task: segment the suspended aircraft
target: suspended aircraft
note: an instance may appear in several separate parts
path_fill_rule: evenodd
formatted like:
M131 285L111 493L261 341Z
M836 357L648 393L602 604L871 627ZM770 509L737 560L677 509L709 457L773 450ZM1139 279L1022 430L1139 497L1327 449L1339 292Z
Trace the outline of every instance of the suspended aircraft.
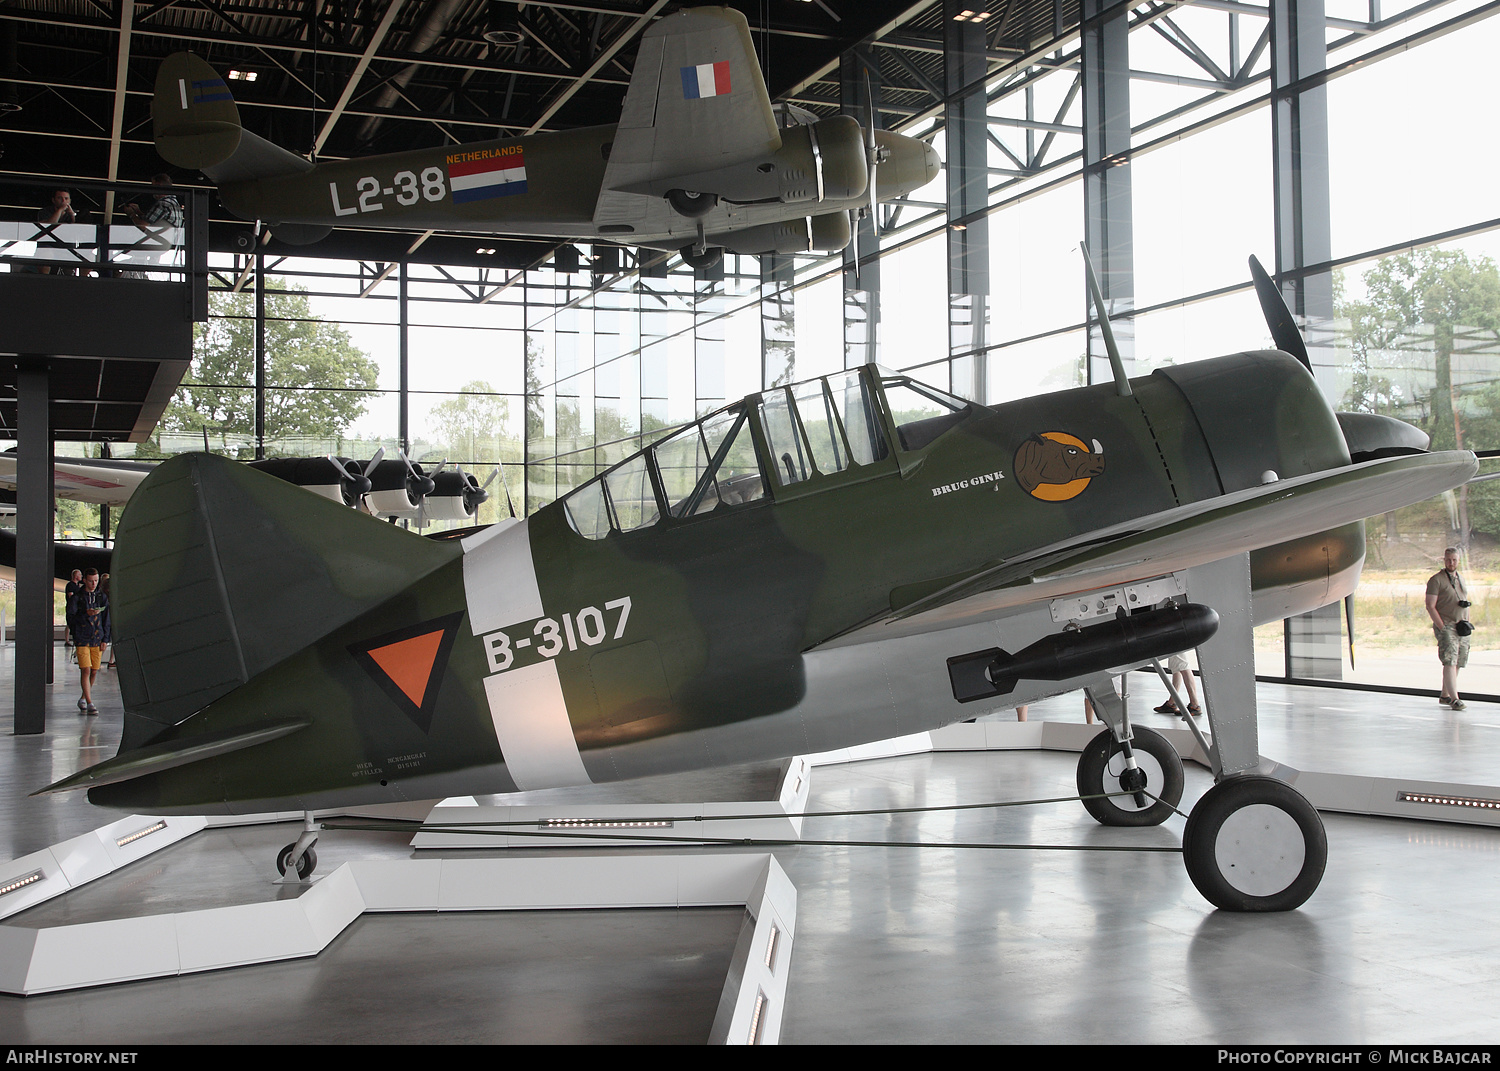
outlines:
M1083 687L1108 725L1080 757L1077 782L1091 815L1109 825L1159 824L1182 798L1182 761L1163 736L1132 722L1112 678L1130 666L1195 646L1203 674L1215 784L1192 809L1184 833L1184 860L1195 884L1215 905L1238 910L1290 910L1309 897L1323 876L1327 843L1317 811L1289 785L1259 768L1251 627L1333 602L1355 589L1364 556L1363 518L1437 495L1476 474L1471 452L1427 452L1419 431L1392 418L1336 416L1313 381L1305 349L1270 282L1262 293L1280 350L1243 352L1128 377L1111 341L1114 381L987 407L874 365L750 395L660 439L536 512L442 544L307 496L255 470L203 453L176 456L140 486L117 531L113 614L125 727L118 755L39 791L87 788L94 804L155 814L307 811L307 830L277 858L283 873L312 871L315 809L595 783L842 748L933 728Z
M931 145L881 130L845 114L820 120L799 110L783 110L787 125L777 124L743 13L707 6L663 16L644 32L618 124L314 164L244 129L229 86L205 61L189 53L173 54L159 67L152 107L154 138L159 155L176 166L199 170L218 186L221 204L244 219L266 222L275 236L294 245L319 240L337 226L601 240L681 253L695 268L713 265L725 250L752 254L842 250L852 239L851 215L910 192L935 178L942 164Z
M330 455L270 458L243 463L325 498L388 520L409 520L424 528L429 522L474 520L481 505L490 498L488 488L499 473L499 465L483 483L460 466L449 469L445 460L430 472L403 454L397 459L384 459L382 448L367 462ZM54 460L54 478L57 498L119 507L125 505L158 463L118 459L60 458ZM17 459L13 451L0 453L0 487L15 488L17 481Z

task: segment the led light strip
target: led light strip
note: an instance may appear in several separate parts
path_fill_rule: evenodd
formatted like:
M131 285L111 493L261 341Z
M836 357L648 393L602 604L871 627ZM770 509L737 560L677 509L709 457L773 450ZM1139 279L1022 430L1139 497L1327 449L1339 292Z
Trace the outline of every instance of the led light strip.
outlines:
M45 875L43 871L38 869L22 877L0 886L0 896L13 892L43 879Z
M598 829L641 828L673 828L675 823L670 820L617 820L552 818L538 822L539 828Z
M1439 795L1402 791L1397 794L1397 802L1419 803L1485 809L1500 810L1500 800L1481 798Z
M116 846L122 848L133 842L149 835L167 828L167 824L164 820L115 840Z

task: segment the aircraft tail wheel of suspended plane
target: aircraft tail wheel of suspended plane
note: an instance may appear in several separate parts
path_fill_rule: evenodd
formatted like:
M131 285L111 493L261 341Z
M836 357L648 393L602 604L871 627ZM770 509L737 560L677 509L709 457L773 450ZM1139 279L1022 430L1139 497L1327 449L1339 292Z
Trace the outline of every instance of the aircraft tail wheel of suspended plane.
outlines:
M1190 878L1203 896L1220 909L1239 911L1288 911L1301 906L1319 886L1327 860L1327 838L1319 815L1305 797L1283 781L1262 775L1231 776L1211 787L1189 814L1183 836L1184 861Z
M667 192L666 199L674 211L687 218L694 219L707 215L717 204L718 200L716 195L680 189L672 189Z
M679 251L684 263L697 270L706 270L713 267L721 260L724 251L721 247L711 246L706 247L700 253L693 245L685 246Z
M1116 740L1113 732L1107 728L1093 738L1081 753L1077 771L1077 787L1086 809L1101 824L1113 826L1145 826L1161 824L1171 815L1182 796L1185 781L1182 762L1175 748L1160 734L1148 728L1135 725L1132 739L1126 743ZM1101 795L1128 791L1134 795Z

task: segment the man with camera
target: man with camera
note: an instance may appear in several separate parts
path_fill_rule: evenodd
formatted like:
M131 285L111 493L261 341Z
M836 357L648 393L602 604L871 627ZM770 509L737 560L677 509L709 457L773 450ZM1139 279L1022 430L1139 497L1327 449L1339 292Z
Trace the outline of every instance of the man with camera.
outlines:
M1430 577L1426 589L1426 607L1433 624L1442 671L1442 689L1438 701L1454 710L1462 710L1465 706L1457 691L1458 671L1467 665L1473 627L1468 618L1470 603L1464 583L1457 571L1459 561L1457 549L1450 547L1444 551L1444 568Z

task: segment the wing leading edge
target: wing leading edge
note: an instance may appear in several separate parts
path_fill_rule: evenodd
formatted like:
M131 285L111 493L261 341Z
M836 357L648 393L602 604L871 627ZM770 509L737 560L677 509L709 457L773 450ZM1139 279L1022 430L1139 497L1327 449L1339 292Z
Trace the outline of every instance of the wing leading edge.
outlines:
M962 625L987 618L1009 607L1184 569L1317 533L1427 499L1465 483L1477 473L1478 460L1468 451L1450 451L1377 460L1280 481L1181 506L1055 543L981 569L970 575L894 608L888 615L865 623L819 646L838 646Z

